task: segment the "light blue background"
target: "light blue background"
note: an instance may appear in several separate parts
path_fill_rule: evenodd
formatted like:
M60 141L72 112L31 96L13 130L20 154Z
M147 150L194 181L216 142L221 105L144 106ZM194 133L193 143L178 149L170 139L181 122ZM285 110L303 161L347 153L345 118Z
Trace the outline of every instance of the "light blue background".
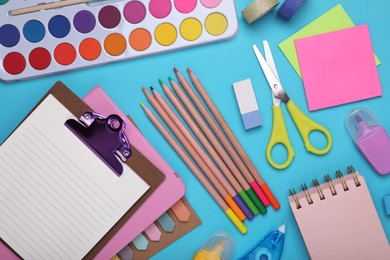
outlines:
M187 187L186 196L202 220L202 225L155 256L154 259L190 259L212 233L219 231L225 231L233 237L236 243L235 258L241 255L270 230L286 221L287 229L283 259L308 259L309 257L287 201L288 189L292 187L299 189L301 183L306 182L310 185L311 180L315 178L322 180L325 173L334 176L335 169L341 169L345 172L347 166L351 164L363 174L369 187L375 205L388 238L390 237L390 217L385 215L383 203L383 196L390 193L390 176L381 176L376 174L357 149L348 134L344 126L344 118L348 111L357 107L365 107L371 109L385 128L390 132L390 94L389 90L390 80L389 66L390 60L390 14L390 2L386 0L355 0L327 1L307 0L295 16L287 22L277 17L275 9L260 20L250 26L244 20L240 12L251 1L241 0L236 2L239 21L239 30L237 35L231 40L154 56L133 60L27 81L11 83L0 82L0 109L2 117L0 125L0 141L2 142L57 80L61 80L82 98L94 85L100 84L123 111L130 114L147 138L180 175ZM139 105L140 100L149 106L141 90L141 86L154 86L158 91L162 92L158 84L159 77L166 82L168 76L175 78L172 68L176 67L186 76L185 70L187 65L197 74L247 152L280 202L281 208L276 212L269 206L267 215L255 217L252 221L244 221L250 231L245 235L241 235L233 226L180 159L148 120ZM302 82L276 45L337 4L341 3L354 22L358 25L368 23L375 51L383 64L378 68L383 91L382 97L308 113L304 90ZM296 156L291 166L285 170L279 171L272 168L265 159L265 149L270 135L272 120L270 91L253 53L251 46L255 42L259 47L265 38L269 41L281 80L289 94L300 108L312 118L329 129L333 137L333 147L327 155L317 156L307 153L298 132L290 118L283 107L288 130ZM234 95L232 83L246 78L251 78L263 120L263 126L249 131L244 130Z

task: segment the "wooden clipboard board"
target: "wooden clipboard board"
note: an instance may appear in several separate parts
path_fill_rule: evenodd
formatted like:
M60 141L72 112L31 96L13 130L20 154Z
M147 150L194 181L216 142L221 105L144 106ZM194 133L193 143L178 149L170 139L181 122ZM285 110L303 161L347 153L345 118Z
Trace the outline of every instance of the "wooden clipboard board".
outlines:
M161 172L134 147L131 147L132 151L132 156L127 160L126 164L138 174L150 187L146 192L121 218L100 240L84 257L84 259L93 259L101 249L133 214L135 213L140 206L154 191L163 181L165 179L165 175ZM54 85L45 95L26 117L27 118L40 104L50 93L53 96L78 119L85 111L92 111L88 106L67 87L62 82L58 81ZM0 238L0 242L7 243ZM24 119L19 125L23 123ZM16 254L18 252L12 251Z

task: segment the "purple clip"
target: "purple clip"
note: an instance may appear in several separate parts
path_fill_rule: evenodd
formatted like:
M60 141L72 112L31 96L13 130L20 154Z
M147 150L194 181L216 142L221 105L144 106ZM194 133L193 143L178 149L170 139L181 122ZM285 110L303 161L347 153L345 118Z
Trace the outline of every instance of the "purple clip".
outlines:
M82 124L75 120L70 119L65 122L65 126L69 129L101 159L114 171L116 175L120 176L124 170L122 165L115 156L116 154L125 163L132 154L130 144L124 131L125 127L125 123L123 119L117 115L113 114L107 117L106 117L94 112L85 112L79 119Z

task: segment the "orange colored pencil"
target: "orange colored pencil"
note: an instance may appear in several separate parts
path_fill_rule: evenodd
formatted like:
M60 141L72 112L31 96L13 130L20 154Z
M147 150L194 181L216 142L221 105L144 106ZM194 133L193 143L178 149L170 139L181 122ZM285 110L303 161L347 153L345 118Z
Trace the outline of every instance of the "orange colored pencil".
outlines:
M188 114L180 105L178 101L175 96L173 100L175 106L179 111L184 120L193 131L211 157L220 169L223 174L228 180L240 198L243 200L244 204L241 208L248 219L252 219L259 211L250 199L246 193L223 162L217 153L210 144L204 136ZM160 105L178 127L183 126L183 128L197 145L199 145L194 138L187 129L164 98L155 90L151 87L152 92ZM204 153L205 157L209 158L206 153ZM188 136L183 132L186 137ZM191 143L192 141L187 138Z
M255 192L258 198L260 199L264 206L268 206L270 203L268 199L261 189L259 185L255 180L251 173L247 168L236 151L218 126L217 124L202 103L187 81L175 67L174 70L182 86L207 122L220 141L245 177L249 184Z
M228 180L235 190L242 198L246 204L253 214L258 214L259 212L255 205L253 203L247 196L244 199L241 195L246 192L243 190L250 187L244 180L243 184L248 186L242 187L235 177L232 173L224 163L220 157L218 153L213 147L190 116L185 110L182 106L179 101L170 89L165 85L165 90L167 95L171 102L195 135L217 165L220 169L223 174ZM168 104L165 100L157 91L153 89L152 92L155 96L157 100L164 109L171 109ZM248 219L254 218L252 214L249 218L247 214Z
M224 174L229 178L226 174L229 174L233 180L237 179L237 180L248 195L258 210L257 212L252 210L252 214L256 214L260 211L264 215L267 211L266 209L239 170L209 128L195 108L179 86L171 78L170 80L175 92L185 107L183 107L170 88L168 88L160 79L160 84L161 84L165 93L185 120L187 123L210 154L212 158L217 157L217 161L214 159ZM193 121L184 108L186 108L192 116L194 120ZM198 125L202 130L201 132L197 126ZM228 165L228 168L224 165ZM251 206L249 206L250 210Z
M200 81L189 68L187 70L193 84L222 129L225 136L210 115L199 98L182 75L175 69L174 69L179 81L196 106L222 142L237 165L244 170L240 161L240 157L251 173L260 188L259 190L256 185L251 185L264 204L268 205L270 202L274 209L279 209L280 205L276 198L263 179L235 136L232 131L215 105ZM225 134L226 135L228 140L226 140ZM254 182L250 183L254 184Z
M193 158L195 162L199 163L199 167L209 176L211 183L206 178L195 164L183 149L177 142L173 136L167 130L160 121L153 113L153 112L141 103L142 107L145 112L147 116L160 132L179 156L186 164L212 197L225 213L241 233L246 233L247 229L234 212L228 205L225 201L227 200L234 203L232 199L227 193L221 184L215 177L207 166L185 138L176 127L175 133L181 141L186 148L188 152ZM228 199L223 199L222 197L226 198ZM236 204L235 207L239 207ZM211 184L214 183L214 186Z
M225 179L222 174L219 170L213 163L209 157L205 154L203 150L200 146L194 139L185 127L182 124L181 127L177 126L171 118L167 113L161 106L157 101L153 95L152 95L143 87L142 89L148 100L164 121L171 130L178 138L179 132L181 133L190 144L190 145L196 152L202 160L207 166L225 189L229 195L229 197L226 201L228 204L239 218L242 222L246 218L244 212L243 214L242 208L245 208L249 211L246 206L242 201L234 190L232 186ZM184 143L183 139L181 139L182 144ZM235 208L234 204L239 205ZM232 197L232 200L228 199ZM206 171L203 172L207 173Z

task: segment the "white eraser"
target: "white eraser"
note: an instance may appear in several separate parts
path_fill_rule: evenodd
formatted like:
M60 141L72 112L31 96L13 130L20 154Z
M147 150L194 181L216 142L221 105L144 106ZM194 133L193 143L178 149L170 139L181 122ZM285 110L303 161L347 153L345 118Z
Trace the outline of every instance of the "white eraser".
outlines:
M246 79L232 84L238 104L241 116L246 130L262 125L262 120L256 99L252 86L250 79Z

